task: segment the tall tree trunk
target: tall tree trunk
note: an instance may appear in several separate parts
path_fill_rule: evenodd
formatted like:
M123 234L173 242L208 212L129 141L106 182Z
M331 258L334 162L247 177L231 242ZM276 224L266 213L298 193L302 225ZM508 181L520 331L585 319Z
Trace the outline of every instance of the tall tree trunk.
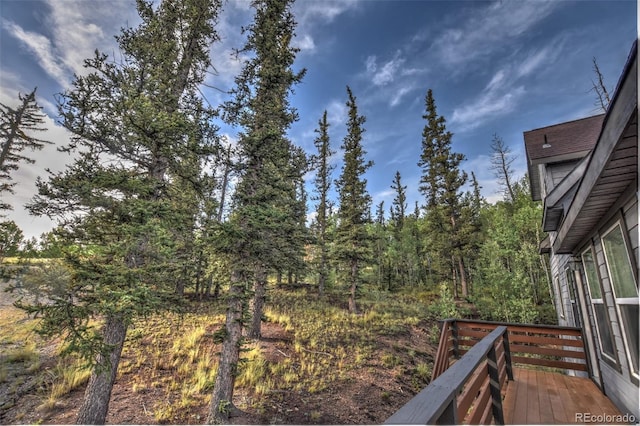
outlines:
M458 256L458 265L460 281L461 286L462 296L466 298L467 297L469 296L468 286L467 279L464 262L462 256Z
M99 355L97 359L97 363L93 370L87 387L85 391L84 399L77 418L76 424L104 424L106 419L111 393L116 376L119 362L126 335L127 325L121 317L115 316L110 316L106 318L102 331L104 343L111 346L108 356Z
M351 266L351 283L349 299L348 301L349 311L354 314L358 313L356 302L357 282L358 270L358 266L357 261L352 261Z
M320 296L324 295L324 291L326 283L326 272L324 268L324 265L321 265L321 267L318 282L318 291Z
M251 305L251 322L246 336L251 339L259 339L261 336L261 327L263 311L266 293L266 286L267 282L265 269L263 265L259 265L256 269L254 288L254 293Z
M233 271L231 280L225 326L226 332L223 344L210 406L207 424L226 424L232 412L236 410L232 402L235 376L238 362L242 336L243 303L245 296L245 288L244 277L237 271Z
M453 293L454 299L458 299L459 295L458 290L458 282L457 269L455 265L455 259L453 255L452 255L450 261L451 259L451 272L453 284Z
M221 185L221 189L220 202L218 211L217 216L217 220L220 224L222 221L226 199L226 195L229 178L231 171L231 163L232 147L230 144L227 148L227 151L225 151L225 162L223 176L223 180Z

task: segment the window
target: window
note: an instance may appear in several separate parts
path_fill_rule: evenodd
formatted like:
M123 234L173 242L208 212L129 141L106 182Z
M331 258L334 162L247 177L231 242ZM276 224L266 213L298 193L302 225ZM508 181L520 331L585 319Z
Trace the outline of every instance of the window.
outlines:
M577 327L581 327L581 321L579 309L576 297L575 281L574 276L574 272L569 268L565 269L567 284L569 295L570 308L573 316L573 325Z
M638 378L638 349L639 341L638 337L639 329L638 290L626 242L620 222L618 222L603 235L602 242L617 309L621 324L626 348L626 352L632 374Z
M613 336L606 306L604 304L598 271L595 263L592 249L590 247L582 253L582 258L585 275L597 328L601 351L604 358L617 365Z

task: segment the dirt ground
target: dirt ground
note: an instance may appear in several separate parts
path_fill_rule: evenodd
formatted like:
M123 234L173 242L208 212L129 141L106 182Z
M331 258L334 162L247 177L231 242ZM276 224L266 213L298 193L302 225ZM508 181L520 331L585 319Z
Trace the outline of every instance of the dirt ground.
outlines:
M417 384L405 367L411 363L409 351L422 353L424 359L431 363L436 349L431 345L426 324L413 327L400 335L379 337L375 354L365 365L350 370L347 376L334 384L332 388L313 393L294 391L275 391L259 398L241 389L236 391L234 402L243 411L242 415L230 419L231 424L372 424L381 423L416 394L425 383ZM40 408L46 395L42 387L42 379L55 364L50 343L44 346L41 352L40 381L33 375L28 377L10 374L0 388L12 390L11 396L0 391L0 424L73 424L83 397L84 386L61 398L51 410ZM152 407L167 397L166 389L150 388L142 392L132 392L133 374L122 374L117 380L112 393L107 424L159 424L154 416ZM273 323L263 323L263 336L260 343L265 359L273 361L283 358L294 351L293 344L287 333L280 325ZM209 408L204 398L201 405L177 414L172 422L183 424L204 424ZM382 354L391 352L400 360L396 366L390 367L382 362ZM11 302L6 293L0 292L0 308L10 308ZM12 380L24 380L25 384L16 387Z

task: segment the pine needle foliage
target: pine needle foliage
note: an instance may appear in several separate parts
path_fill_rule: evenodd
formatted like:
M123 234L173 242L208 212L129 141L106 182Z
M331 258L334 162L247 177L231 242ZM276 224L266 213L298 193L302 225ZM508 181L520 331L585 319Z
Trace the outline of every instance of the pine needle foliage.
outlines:
M226 423L230 414L234 410L233 399L235 376L242 339L242 327L248 322L244 311L251 298L252 311L247 335L251 338L260 338L260 327L266 292L267 274L273 270L282 271L290 259L300 259L300 217L305 215L300 200L299 184L305 171L303 158L286 137L286 132L298 116L288 99L293 87L304 77L305 69L295 73L292 68L298 49L291 47L296 22L291 12L292 0L256 0L251 3L255 13L253 23L243 30L247 35L247 41L239 53L247 53L249 58L235 81L236 87L231 91L232 99L224 104L224 117L227 122L240 127L239 144L241 163L239 167L239 180L234 197L234 210L221 235L221 250L230 259L232 267L230 288L227 296L228 308L223 337L223 345L208 418L209 423Z
M424 197L426 202L429 255L438 281L451 277L459 279L462 283L462 288L463 295L467 295L465 272L461 250L465 243L461 238L460 232L461 200L461 187L467 182L467 174L460 169L460 165L465 158L464 154L452 152L451 147L452 133L446 129L446 119L442 116L438 115L432 90L428 89L425 101L425 113L423 117L426 121L422 136L422 152L418 165L422 170L422 174L419 188Z
M329 219L331 207L329 197L329 193L332 181L331 174L335 167L330 161L335 152L331 148L330 143L329 130L330 124L327 118L327 111L325 110L322 117L318 123L318 127L315 131L317 134L314 144L317 150L316 156L312 159L316 174L314 180L315 190L315 194L313 199L317 201L316 208L316 216L312 225L313 229L318 253L316 263L318 274L318 289L320 294L323 294L328 279L329 271Z
M362 145L362 136L365 131L363 126L367 118L359 114L356 99L349 87L347 87L348 100L346 104L348 109L347 134L344 139L341 147L344 151L344 162L340 176L336 183L339 196L338 227L336 231L334 256L340 264L345 280L349 287L349 310L353 313L357 313L356 299L358 286L362 281L361 273L364 266L371 256L370 236L366 225L370 220L370 214L371 198L367 191L367 180L362 176L374 164L370 161L365 161L365 151Z
M46 144L50 144L53 142L37 138L32 134L46 131L44 124L45 116L36 100L36 87L34 90L26 95L18 94L20 103L15 109L0 102L0 141L1 145L0 156L0 196L14 193L13 189L16 184L13 180L12 173L18 170L21 164L32 164L36 161L23 154L24 150L42 150ZM0 210L11 210L12 206L0 198Z
M165 0L159 4L138 0L136 4L142 21L138 27L123 29L117 39L121 53L115 59L99 52L85 62L86 74L76 75L72 87L59 97L59 109L62 124L72 135L71 144L63 149L74 154L72 163L61 173L50 173L48 181L38 179L38 194L28 207L32 213L57 219L59 224L54 233L65 243L64 260L71 272L64 294L49 301L23 307L42 316L41 332L48 335L64 335L70 350L78 353L94 368L78 418L79 423L103 423L106 416L110 390L114 380L127 328L136 319L173 306L175 301L175 276L179 266L174 260L180 248L173 231L194 214L191 204L176 198L176 184L187 185L198 195L201 188L199 165L216 152L217 139L215 126L211 124L216 113L205 105L196 91L210 65L209 47L218 37L213 26L221 5L217 0Z

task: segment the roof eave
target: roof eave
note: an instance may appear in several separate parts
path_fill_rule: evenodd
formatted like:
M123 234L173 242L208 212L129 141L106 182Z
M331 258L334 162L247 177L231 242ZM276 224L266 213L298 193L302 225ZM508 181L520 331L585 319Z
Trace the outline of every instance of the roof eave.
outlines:
M585 203L591 195L593 189L620 141L630 122L637 112L637 43L634 42L632 50L609 108L606 115L602 130L587 165L587 169L564 219L559 228L558 233L553 245L553 252L559 254L571 254L577 249L576 245L586 237L586 235L575 235L579 232L574 229L574 224ZM571 242L567 242L567 236L573 232Z

